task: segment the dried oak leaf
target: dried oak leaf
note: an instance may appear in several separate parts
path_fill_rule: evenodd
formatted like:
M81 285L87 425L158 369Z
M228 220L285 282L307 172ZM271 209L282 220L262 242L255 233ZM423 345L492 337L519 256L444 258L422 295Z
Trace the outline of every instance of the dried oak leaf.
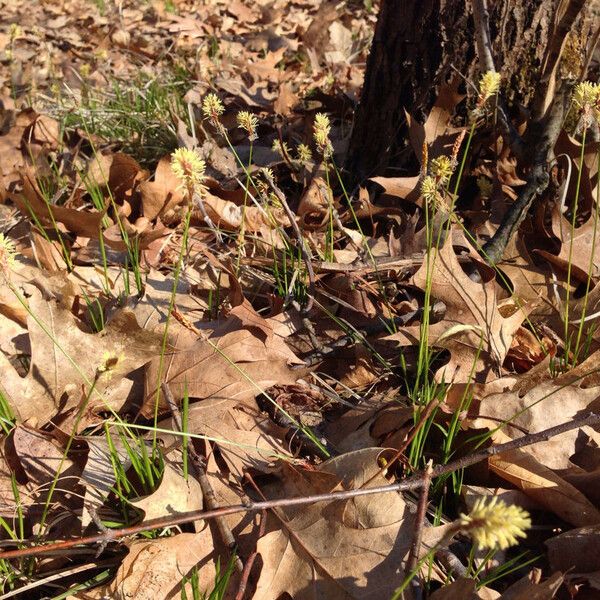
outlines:
M413 277L411 283L424 290L429 278L431 282L431 297L446 304L444 319L429 326L429 345L450 350L450 362L437 372L437 378L461 384L473 380L484 383L497 378L514 336L527 314L521 309L514 306L514 313L507 317L501 316L494 278L481 282L474 282L462 269L449 237L440 250L434 249ZM408 345L417 344L421 333L419 325L401 328L397 333L382 339Z
M147 178L148 174L137 162L133 157L123 153L116 153L112 154L97 154L88 166L87 175L88 181L103 189L107 187L113 198L119 203L126 201L131 202L133 189L137 183Z
M247 407L238 406L234 399L208 399L201 402L195 403L189 408L188 431L196 435L204 436L213 443L217 445L230 473L243 480L244 472L251 469L270 473L272 464L279 458L286 457L292 459L286 444L282 444L279 440L284 438L287 429L278 428L264 415ZM167 447L179 439L171 434L163 433L159 435ZM159 429L172 429L174 423L169 419L159 423Z
M91 212L87 210L78 210L62 206L50 205L45 202L37 184L34 171L30 167L22 174L23 180L23 195L14 195L13 199L18 208L27 218L32 218L32 213L44 224L52 226L53 222L62 223L69 231L88 238L97 239L100 231L103 214L99 212Z
M143 365L160 352L161 336L140 328L133 313L128 310L121 310L115 313L102 332L94 334L83 331L78 320L62 302L53 297L45 298L37 288L29 285L29 307L33 316L28 316L28 330L31 349L31 362L29 372L23 379L3 354L0 354L0 366L2 370L1 388L20 421L35 425L43 425L58 414L67 414L81 401L82 388L91 394L87 412L80 424L80 428L86 425L95 409L104 410L108 404L114 410L118 410L124 401L132 382L126 377L133 371ZM117 360L110 370L100 375L91 392L90 387L98 370L109 356Z
M574 529L548 539L545 543L548 549L548 558L552 569L566 571L574 571L578 573L586 573L600 571L600 523L596 525Z
M140 193L143 216L151 221L177 206L183 201L184 195L181 189L181 182L173 172L171 165L170 157L163 157L159 162L156 168L153 181L144 181L139 184L138 189Z
M145 376L145 397L141 412L146 416L154 415L157 385L160 374L169 385L176 399L181 399L186 392L190 398L204 399L211 398L225 398L241 402L255 396L276 383L293 383L301 375L301 371L292 371L289 365L302 363L287 346L281 334L275 331L271 338L256 333L256 327L228 330L231 319L238 325L240 320L235 316L226 320L221 329L223 336L218 329L207 339L199 339L190 346L179 349L167 354L162 362L158 357L151 362ZM160 408L166 408L166 404L161 400Z
M561 572L554 573L542 582L542 570L537 568L531 570L528 574L505 590L501 596L498 596L500 600L551 600L556 594L563 584L565 577Z
M198 583L201 590L210 589L214 585L216 556L213 550L214 545L210 528L206 526L200 533L182 533L170 537L147 541L135 541L131 544L129 553L121 564L113 580L108 585L86 592L87 597L99 599L110 598L114 600L127 600L134 598L138 600L177 599L181 597L181 581L194 566L198 565ZM231 587L236 587L233 581Z
M573 229L570 221L555 208L552 215L552 234L560 241L560 249L558 255L539 249L534 252L541 256L554 266L554 270L560 280L565 281L569 272L571 277L571 285L576 285L581 282L586 283L589 277L597 278L600 274L600 242L598 238L600 230L600 209L595 208L588 219L581 225Z
M541 297L546 298L553 296L552 281L550 272L539 267L535 264L527 249L524 236L518 231L515 236L511 237L504 251L502 259L498 264L499 269L507 276L512 286L515 295L525 302L537 300Z
M477 429L482 428L496 429L499 423L508 422L504 431L511 438L519 437L523 432L534 433L559 425L587 411L593 411L592 403L600 397L600 387L582 388L577 385L567 385L552 381L545 381L523 395L516 391L491 394L481 399L479 409L480 416L472 421L472 426ZM585 442L585 438L600 446L600 435L590 426L566 432L529 447L527 451L546 467L553 469L568 469L571 465L569 459Z
M523 491L547 510L552 512L565 521L576 526L594 525L600 523L600 511L580 492L572 485L553 471L536 460L533 455L522 449L515 449L489 458L489 467L491 471ZM492 438L495 443L503 443L512 439L499 430L493 434Z
M424 143L428 145L430 157L434 158L442 155L451 156L453 146L463 129L450 126L457 105L464 99L465 95L457 93L461 78L455 76L450 83L441 85L439 94L424 124L419 123L413 116L406 112L409 129L409 136L412 148L417 158L421 163Z
M133 506L144 511L144 520L150 520L186 512L202 509L202 491L196 478L190 475L186 481L182 474L176 467L176 462L165 459L164 470L161 480L154 492L142 498L137 499L130 502Z
M277 512L275 518L269 515L276 529L260 539L257 546L264 562L253 600L272 600L286 592L296 600L323 598L330 600L359 598L363 600L388 598L403 580L402 563L410 547L414 525L414 516L399 493L288 508ZM288 495L303 495L343 489L382 485L386 480L380 474L377 459L381 452L381 448L368 448L339 456L320 465L317 471L299 474L290 469L288 475L297 477L290 490L290 485L285 485ZM432 546L443 534L445 527L424 529L424 546Z

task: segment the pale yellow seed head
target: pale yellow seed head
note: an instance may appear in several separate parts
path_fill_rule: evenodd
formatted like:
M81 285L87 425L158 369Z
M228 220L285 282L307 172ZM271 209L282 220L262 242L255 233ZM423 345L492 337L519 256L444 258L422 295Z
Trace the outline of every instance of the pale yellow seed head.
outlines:
M577 108L581 113L582 118L581 122L584 128L589 128L594 120L600 124L600 83L594 83L586 81L580 83L575 86L573 97L573 102Z
M8 279L15 263L15 257L17 253L16 247L13 241L11 240L2 233L0 233L0 274L3 278Z
M331 127L329 117L323 113L318 113L315 115L314 128L314 139L317 146L324 156L328 156L332 154L333 150L331 142L329 138Z
M217 95L213 93L209 93L203 100L202 105L202 112L205 118L209 119L215 123L218 122L219 117L223 114L225 110L224 106L222 102Z
M243 129L248 133L250 140L256 139L256 131L259 123L257 117L253 114L248 111L240 111L237 115L236 119L239 127Z
M585 81L576 85L574 91L573 100L577 107L582 110L589 109L600 102L600 84L587 81Z
M272 151L276 152L283 157L290 154L290 150L285 140L283 143L278 139L274 139L272 146Z
M452 175L454 168L452 160L447 156L441 156L432 160L430 164L430 171L433 176L436 177L441 184L446 184Z
M178 148L171 156L171 169L176 176L181 182L181 187L186 190L192 190L199 193L205 177L205 162L200 156L196 150L192 150L185 148Z
M17 24L15 23L11 23L9 30L9 34L11 42L22 35L23 32L21 27Z
M299 144L296 149L297 153L298 160L303 163L308 162L312 160L312 153L309 147L305 144Z
M468 515L461 514L459 520L460 525L462 530L470 535L477 546L483 549L505 549L519 543L518 538L526 538L525 530L531 528L531 520L528 512L514 505L508 505L494 496L489 503L486 498L479 498Z
M436 202L438 194L438 183L434 177L429 175L424 177L421 183L421 194L425 201L429 203Z
M501 74L493 71L487 71L481 77L479 85L479 102L482 104L499 91L501 80Z

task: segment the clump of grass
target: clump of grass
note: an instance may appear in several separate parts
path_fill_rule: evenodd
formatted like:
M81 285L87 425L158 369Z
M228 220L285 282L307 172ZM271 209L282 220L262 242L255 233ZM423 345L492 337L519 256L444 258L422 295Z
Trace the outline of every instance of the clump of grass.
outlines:
M189 73L176 71L156 77L141 75L129 82L113 78L109 89L100 89L90 86L85 78L82 79L82 91L78 92L69 89L62 91L58 100L58 108L54 107L53 113L59 119L64 130L80 129L114 143L119 143L123 151L132 154L145 166L154 166L162 156L172 153L178 147L176 119L187 120L187 108L183 98L192 85L193 78Z
M200 590L198 570L197 566L193 567L190 573L183 578L181 584L181 600L221 600L225 597L231 576L234 572L236 555L234 552L225 568L222 572L219 558L217 560L215 570L215 578L212 590L204 592ZM188 583L191 593L191 599L185 588Z

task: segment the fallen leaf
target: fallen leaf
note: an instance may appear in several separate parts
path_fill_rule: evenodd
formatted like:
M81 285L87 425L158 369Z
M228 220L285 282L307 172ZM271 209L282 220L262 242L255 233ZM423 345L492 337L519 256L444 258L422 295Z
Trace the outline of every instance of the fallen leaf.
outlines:
M423 290L430 283L431 295L436 300L442 301L446 307L443 320L428 327L429 345L448 349L451 355L449 363L438 370L437 377L447 382L464 383L472 381L487 382L500 376L501 366L505 359L515 334L527 313L517 306L509 317L503 317L500 311L494 278L480 283L473 281L463 270L456 256L449 236L444 245L439 251L433 250L430 257L413 276L412 283ZM417 344L421 333L420 325L400 328L398 332L382 339L388 342L399 342L403 345ZM448 331L455 327L455 334L448 338Z
M277 512L278 518L271 517L276 529L259 540L258 549L264 561L254 598L256 600L271 600L286 592L298 600L321 597L330 600L357 598L362 600L388 598L403 581L401 565L411 544L414 517L399 494L392 494L288 508ZM301 493L316 493L335 489L337 482L341 481L340 489L379 485L386 481L379 473L377 458L381 452L377 447L343 454L319 466L317 475L322 474L310 481L310 474L303 480ZM424 528L425 545L434 543L434 539L440 536L440 528Z
M161 336L139 328L133 312L126 310L117 311L100 334L85 333L81 324L65 306L66 298L61 302L51 298L46 299L38 289L30 287L28 303L32 316L28 316L28 330L32 352L31 365L27 377L21 378L3 354L0 354L3 376L1 386L13 410L21 421L42 426L58 414L67 415L81 400L82 385L91 395L86 415L79 426L84 428L94 409L106 410L109 406L116 410L126 399L126 377L134 370L143 365L160 352ZM106 360L103 356L117 359L115 364L95 381L93 390L88 389Z
M540 463L532 455L521 449L504 452L489 459L489 466L490 470L505 480L512 483L541 505L567 522L577 526L592 525L600 523L600 512L577 489L551 470ZM511 439L499 430L492 437L497 444Z

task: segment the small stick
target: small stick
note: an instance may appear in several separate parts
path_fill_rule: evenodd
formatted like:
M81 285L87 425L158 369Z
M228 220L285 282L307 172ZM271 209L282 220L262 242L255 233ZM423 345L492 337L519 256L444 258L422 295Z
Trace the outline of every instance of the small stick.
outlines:
M468 570L454 553L449 550L444 548L441 548L435 552L435 557L445 568L447 572L459 577L468 577Z
M192 511L168 517L150 520L134 526L109 530L105 533L71 539L43 545L9 551L0 552L0 560L38 555L86 544L99 543L106 539L110 541L133 535L153 529L170 527L202 519L209 519L242 512L255 512L278 507L311 504L318 502L329 502L349 499L362 496L419 489L423 486L425 474L421 472L394 484L304 496L226 506L217 509ZM592 413L533 434L529 434L508 442L489 447L451 462L445 465L441 464L433 468L431 478L442 476L478 463L492 456L538 443L580 427L596 425L600 423L600 413Z
M424 471L421 491L417 508L414 534L413 535L413 541L408 561L404 571L411 574L417 567L422 541L423 529L426 517L430 484L433 471L432 460L429 460ZM410 581L416 598L423 596L418 575L417 575Z
M203 458L197 452L192 443L188 443L187 446L188 455L196 473L202 492L204 501L207 507L212 510L220 508L209 480L207 476ZM237 544L231 530L223 517L216 517L216 525L222 540L230 552L235 555L235 567L238 572L242 574L244 567L242 561L236 553ZM161 386L162 391L172 413L177 429L184 434L182 420L179 408L167 383L163 382Z
M255 549L245 562L239 585L237 594L234 600L243 600L251 570L259 552ZM266 529L266 511L261 511L261 518L258 536L258 540L264 536Z
M255 550L250 556L246 562L239 585L237 594L234 600L243 600L244 594L246 590L249 577L253 564L258 555L257 546ZM261 518L257 541L264 536L266 529L267 515L267 511L263 510L261 513ZM261 491L258 487L250 474L246 471L245 476L253 487L264 500L265 498Z

